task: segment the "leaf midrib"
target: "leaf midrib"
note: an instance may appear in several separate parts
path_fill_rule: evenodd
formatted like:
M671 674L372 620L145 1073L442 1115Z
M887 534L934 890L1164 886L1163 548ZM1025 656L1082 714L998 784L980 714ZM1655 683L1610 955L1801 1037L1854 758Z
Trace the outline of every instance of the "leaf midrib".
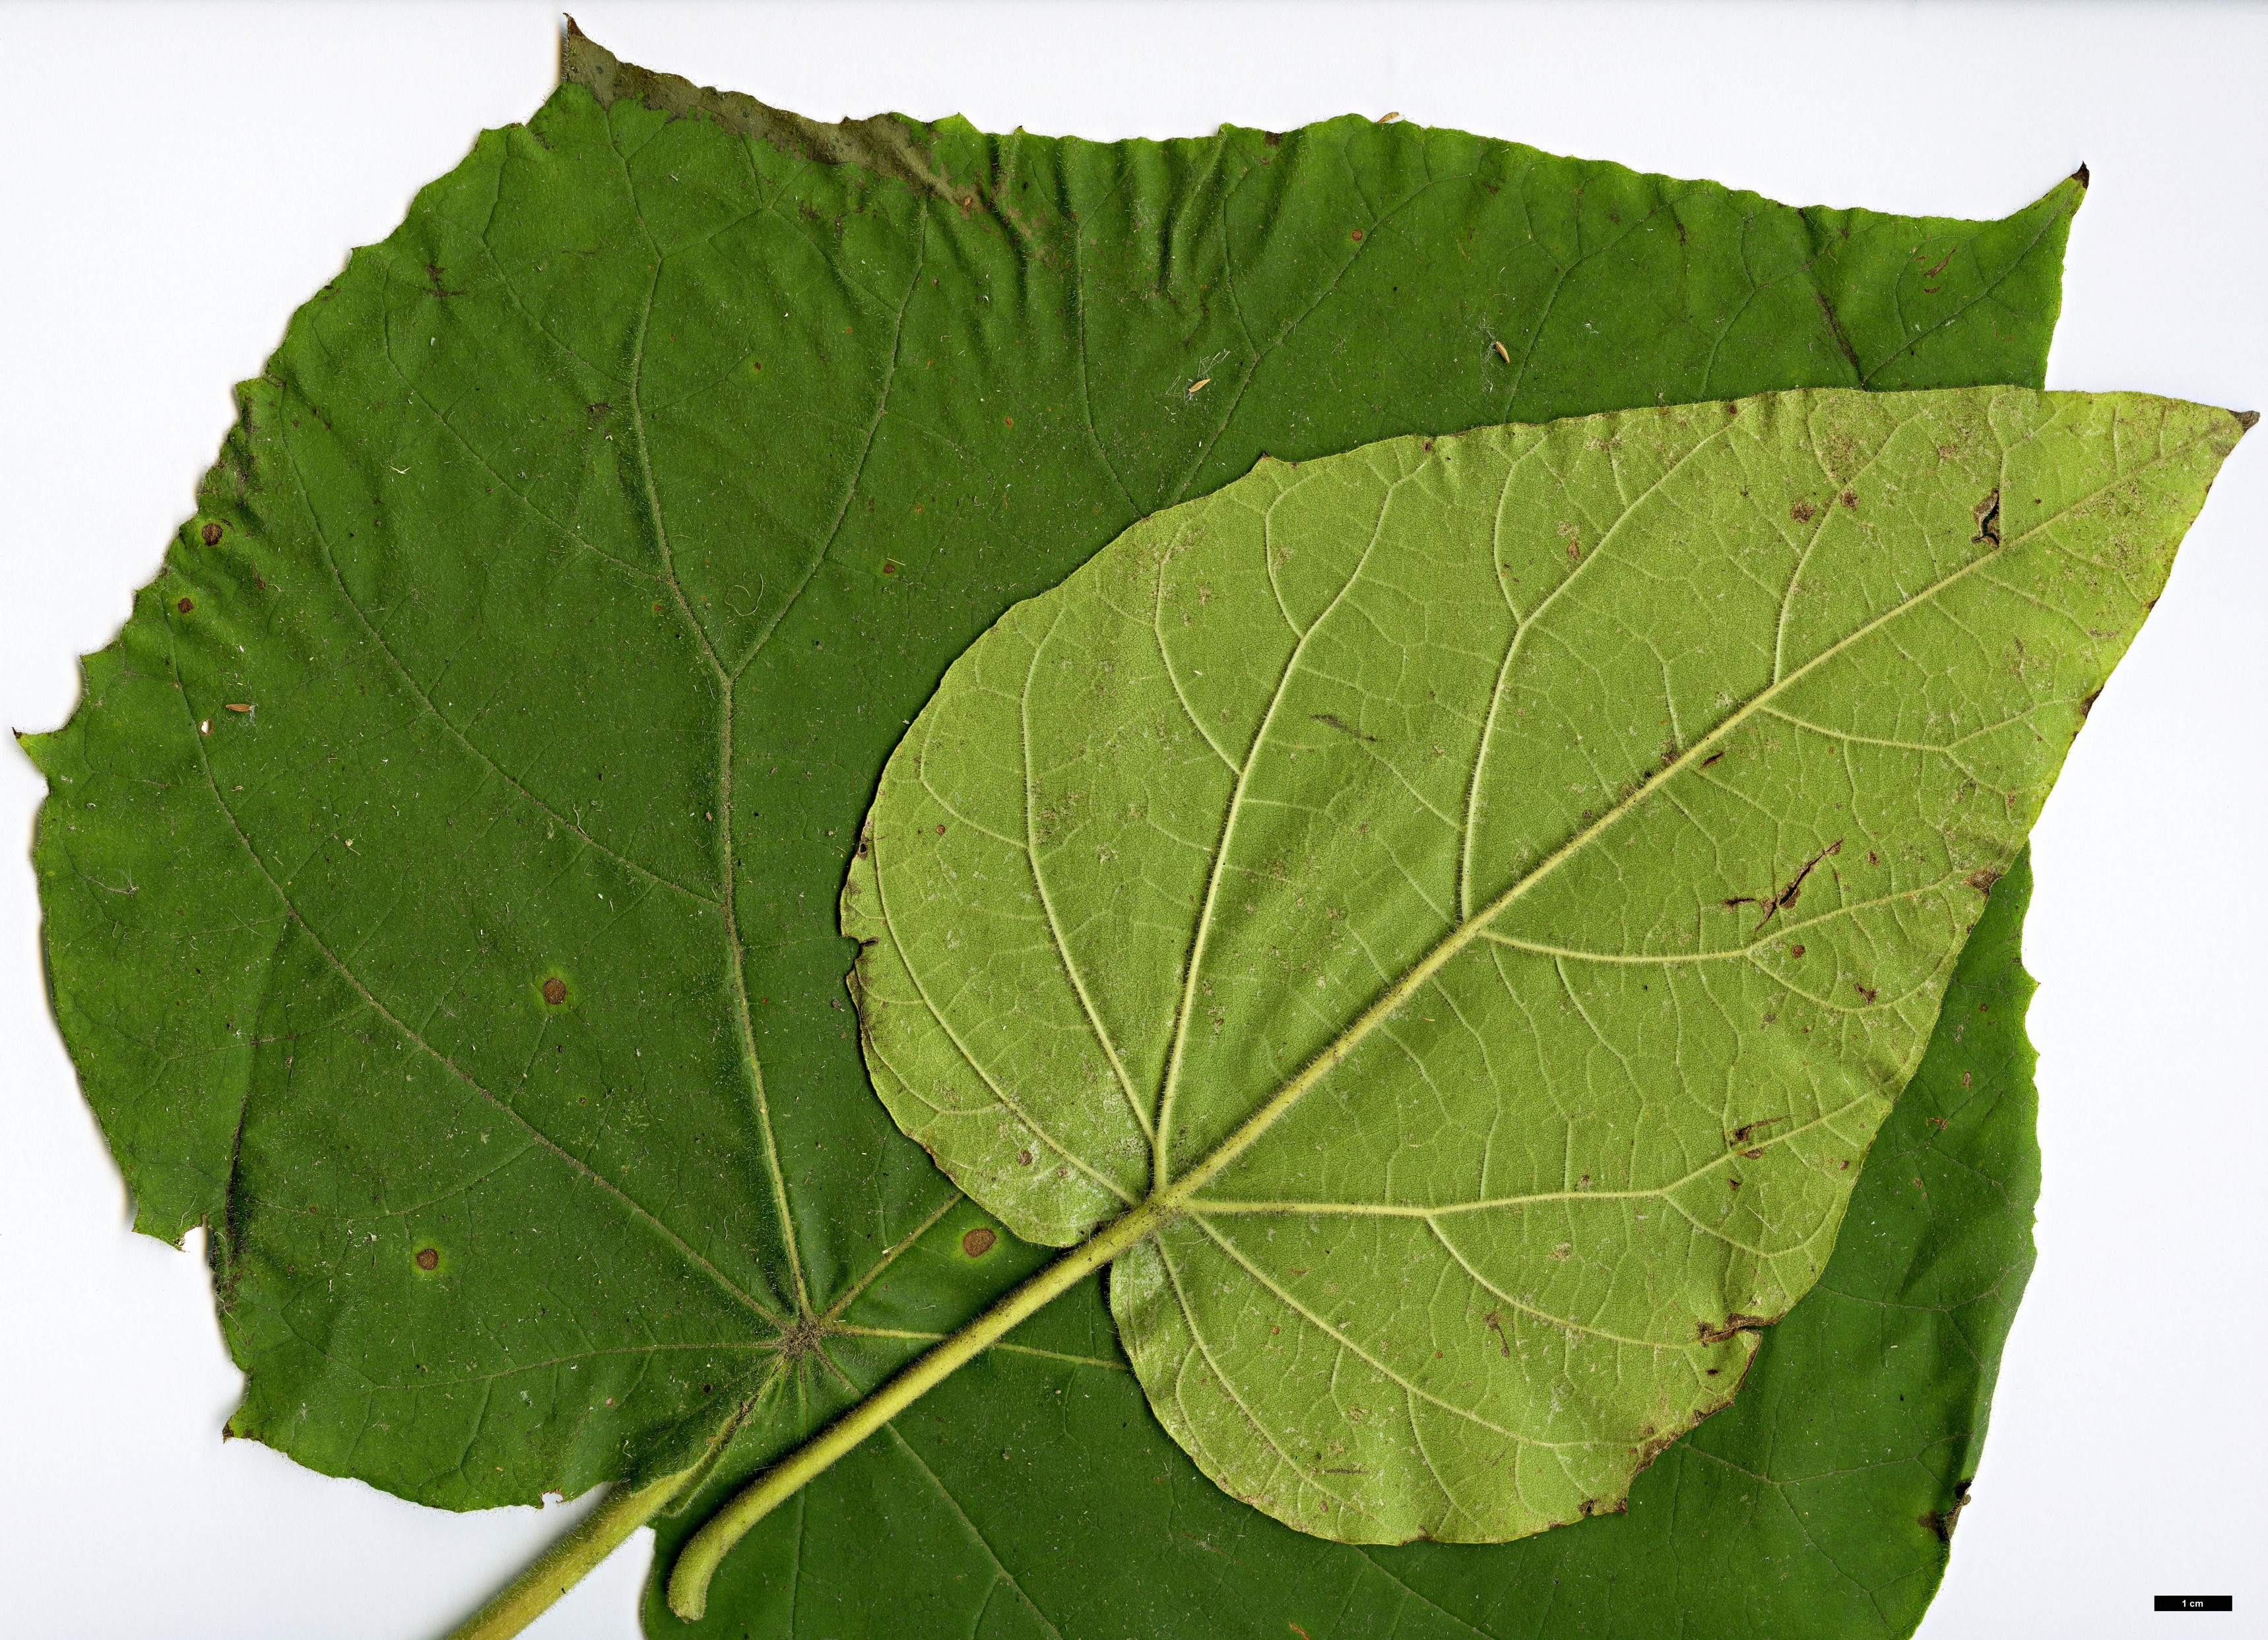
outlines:
M798 1316L808 1315L812 1308L754 1033L745 975L745 959L738 926L732 822L733 737L738 676L770 634L768 628L740 667L728 674L706 629L690 607L677 573L652 466L650 435L642 401L643 369L653 304L666 259L644 219L627 157L622 153L608 120L608 142L619 164L633 215L654 259L633 342L627 391L644 498L674 603L700 646L719 689L715 820L720 872L720 908L725 927L734 1018L742 1057L762 1132L767 1176L790 1269Z
M1294 671L1307 635L1318 629L1359 577L1370 554L1368 547L1328 607L1306 628L1279 677L1231 798L1184 979L1182 1004L1161 1101L1152 1175L1161 1180L1139 1205L1162 1218L1202 1208L1196 1193L1241 1155L1473 940L1491 932L1488 925L1673 780L1758 712L1768 712L1773 701L1835 658L1913 610L1927 607L1948 590L2007 555L2054 524L2154 467L2163 465L2203 440L2202 432L2170 448L2161 445L2149 458L2117 470L2105 484L2055 509L1885 610L1826 646L1790 673L1775 668L1773 680L1722 718L1635 791L1615 803L1513 883L1480 911L1455 927L1359 1014L1346 1030L1314 1055L1211 1151L1179 1177L1166 1176L1165 1153L1171 1138L1171 1098L1207 935L1212 925L1213 893L1227 855L1247 771L1257 759L1272 715ZM1020 1106L1007 1099L954 1033L909 960L907 968L928 1009L964 1058L1019 1119L1028 1121ZM1048 1137L1049 1145L1124 1201L1126 1194L1058 1141ZM1633 500L1616 521L1616 526L1659 487L1659 481ZM1379 517L1381 525L1393 494L1409 475L1390 482ZM2009 446L2000 451L1999 484L2005 492ZM1604 538L1586 563L1595 562L1606 546ZM1541 605L1522 624L1522 630L1543 612ZM883 876L877 858L875 879L880 892ZM1703 445L1717 438L1722 430L1712 430Z
M656 1214L541 1129L509 1102L500 1098L387 1006L313 928L258 850L224 795L212 770L186 688L178 691L208 789L247 856L267 883L288 918L298 926L326 961L372 1011L401 1034L499 1112L520 1124L534 1141L620 1201L656 1230L695 1267L751 1311L777 1326L785 1325L779 1316L698 1253ZM171 616L166 618L169 645L173 635ZM181 676L177 655L172 661L177 680Z

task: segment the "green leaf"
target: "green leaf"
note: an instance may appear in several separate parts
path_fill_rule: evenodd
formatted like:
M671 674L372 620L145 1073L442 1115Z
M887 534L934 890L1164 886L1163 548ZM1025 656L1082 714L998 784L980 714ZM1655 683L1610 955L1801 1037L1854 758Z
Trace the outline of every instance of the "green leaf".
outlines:
M733 1427L719 1487L788 1447L855 1392L792 1343L798 1304L887 1334L954 1327L1035 1257L1010 1239L970 1257L950 1188L871 1099L845 1014L833 901L877 770L949 659L1012 602L1051 585L1137 517L1228 480L1264 451L1300 459L1388 435L1807 384L2040 380L2076 181L1999 224L1806 210L1448 132L1344 119L1291 134L1108 146L889 120L828 128L619 64L577 38L563 88L529 125L492 133L295 318L166 561L63 731L26 742L52 783L37 846L55 1012L147 1231L171 1239L203 1224L230 1350L250 1377L232 1430L419 1500L466 1508L661 1473ZM843 1334L828 1349L863 1388L921 1342Z
M2087 710L2164 585L2176 547L2243 426L2228 412L2161 399L1991 388L1886 396L1832 389L1382 443L1298 466L1280 462L1134 527L1058 587L1013 609L956 662L888 763L843 896L869 1068L884 1104L970 1195L1034 1242L1116 1241L1110 1307L1153 1412L1223 1489L1296 1527L1349 1542L1506 1541L1612 1507L1660 1448L1730 1399L1757 1340L1818 1277L1866 1148L1919 1061L1983 894L2013 863Z

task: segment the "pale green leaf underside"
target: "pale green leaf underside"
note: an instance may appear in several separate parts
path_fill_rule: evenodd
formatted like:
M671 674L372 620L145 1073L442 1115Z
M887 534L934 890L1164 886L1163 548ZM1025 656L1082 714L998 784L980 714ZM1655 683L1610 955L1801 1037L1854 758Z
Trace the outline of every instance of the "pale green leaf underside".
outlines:
M1756 1340L1816 1278L1868 1143L1923 1052L1953 962L1993 879L2015 857L2088 704L2161 587L2176 546L2241 427L2228 413L2161 399L1997 388L1879 395L1831 389L1384 443L1296 466L1280 462L1137 525L1056 589L1015 607L956 663L888 764L843 901L843 929L868 944L858 970L868 1064L890 1112L975 1198L1027 1238L1064 1246L1154 1195L1179 1211L1114 1265L1110 1304L1151 1406L1220 1485L1295 1526L1347 1541L1503 1541L1614 1505L1653 1453L1731 1396Z

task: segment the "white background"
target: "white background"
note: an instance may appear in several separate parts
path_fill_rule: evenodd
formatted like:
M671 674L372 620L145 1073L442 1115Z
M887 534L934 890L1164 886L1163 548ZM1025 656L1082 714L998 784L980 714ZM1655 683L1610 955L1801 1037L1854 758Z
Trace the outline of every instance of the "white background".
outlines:
M892 109L1095 137L1203 134L1224 120L1280 129L1350 110L1444 124L1804 202L1973 217L2008 213L2086 160L2095 185L2074 225L2051 386L2141 389L2268 409L2268 11L2257 5L1155 5L664 6L587 1L578 20L621 55L824 118ZM2268 430L2231 460L2154 614L2081 736L2036 835L2037 895L2028 930L2046 1159L2038 1267L2007 1352L1990 1442L1926 1638L2268 1633L2268 1425L2263 1020L2267 1018ZM257 371L293 307L400 218L415 188L455 165L479 129L526 117L552 89L556 15L540 4L0 7L0 717L22 730L54 728L77 698L76 656L108 642L182 516L230 419L229 385ZM442 1632L560 1528L563 1509L451 1516L299 1469L264 1447L217 1438L239 1382L222 1350L200 1258L139 1237L44 1005L27 841L42 783L14 748L0 745L0 1626L7 1636L422 1636ZM546 1639L632 1636L644 1534L532 1631ZM2154 1618L2158 1592L2233 1592L2235 1617Z

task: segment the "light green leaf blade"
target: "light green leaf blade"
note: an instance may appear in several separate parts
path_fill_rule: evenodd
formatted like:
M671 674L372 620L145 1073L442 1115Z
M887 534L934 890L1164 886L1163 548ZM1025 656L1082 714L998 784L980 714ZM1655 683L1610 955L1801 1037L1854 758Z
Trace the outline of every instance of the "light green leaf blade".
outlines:
M1298 466L1271 460L1214 495L1144 520L1052 592L1017 607L957 661L887 765L844 895L869 1067L891 1113L972 1195L1028 1239L1067 1246L1138 1208L1158 1226L1113 1265L1111 1308L1153 1411L1222 1488L1302 1530L1352 1542L1501 1541L1616 1506L1645 1462L1732 1395L1756 1340L1818 1277L1866 1149L1919 1061L1961 944L2021 845L2085 710L2161 588L2177 543L2243 425L2228 412L2149 397L1976 389L1881 396L1830 389L1381 444Z

